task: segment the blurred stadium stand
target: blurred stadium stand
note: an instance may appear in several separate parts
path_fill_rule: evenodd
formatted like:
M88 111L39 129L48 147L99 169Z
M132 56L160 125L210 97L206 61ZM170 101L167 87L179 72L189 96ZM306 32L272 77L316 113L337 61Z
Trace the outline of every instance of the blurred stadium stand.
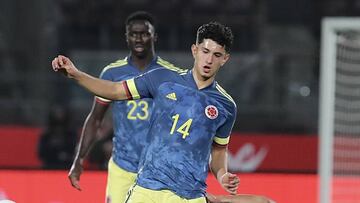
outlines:
M355 1L299 1L259 0L255 1L245 0L208 1L194 0L184 3L178 0L152 2L148 0L128 0L120 1L110 0L98 1L72 0L21 2L17 0L5 0L0 2L0 64L2 72L0 83L1 90L0 95L0 124L22 124L34 126L43 126L49 107L56 102L70 104L79 126L91 106L91 95L82 90L60 76L52 73L50 69L50 61L58 53L67 54L74 58L79 66L95 75L99 74L103 66L112 61L127 54L124 36L124 20L127 15L136 10L147 10L153 13L157 19L157 29L159 40L156 45L159 55L180 66L191 68L192 63L189 49L194 40L196 29L200 24L213 20L217 20L233 28L235 36L232 58L218 77L219 82L236 100L238 107L238 118L234 130L252 132L284 132L314 134L317 129L319 27L322 15L354 15L359 9L360 4Z

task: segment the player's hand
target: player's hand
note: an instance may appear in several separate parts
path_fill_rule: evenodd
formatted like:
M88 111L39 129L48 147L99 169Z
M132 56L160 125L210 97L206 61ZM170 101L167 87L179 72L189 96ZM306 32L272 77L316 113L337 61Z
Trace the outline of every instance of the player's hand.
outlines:
M75 160L72 165L70 170L68 174L68 177L70 181L72 186L78 190L81 191L81 188L79 184L81 173L82 175L83 168L82 163L81 165L80 161Z
M75 75L78 75L80 71L76 68L70 59L62 55L58 55L60 56L55 57L52 62L52 67L55 72L59 72L58 71L62 73L69 78L73 78L77 76Z
M222 187L228 192L233 195L234 195L238 192L237 191L240 181L239 177L237 175L227 172L221 176L220 181L219 181Z

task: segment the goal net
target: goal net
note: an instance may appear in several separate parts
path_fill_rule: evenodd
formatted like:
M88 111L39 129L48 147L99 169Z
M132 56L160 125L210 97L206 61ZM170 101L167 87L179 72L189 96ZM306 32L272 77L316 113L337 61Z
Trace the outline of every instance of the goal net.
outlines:
M319 130L319 174L320 178L319 191L319 203L356 203L360 202L360 18L325 18L322 22L321 51L320 97Z

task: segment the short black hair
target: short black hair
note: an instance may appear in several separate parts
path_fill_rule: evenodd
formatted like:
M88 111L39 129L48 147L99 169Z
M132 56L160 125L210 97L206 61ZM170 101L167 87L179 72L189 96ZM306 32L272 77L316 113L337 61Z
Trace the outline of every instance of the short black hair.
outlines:
M229 53L233 43L233 36L231 28L228 27L218 22L213 21L213 22L208 23L203 25L198 28L197 33L196 42L198 43L202 43L204 39L210 39L216 42L225 48L226 52L228 52Z
M154 28L155 26L155 20L153 16L153 15L148 12L144 11L137 11L132 13L127 17L127 18L125 22L126 27L127 26L133 21L137 20L141 20L148 21Z

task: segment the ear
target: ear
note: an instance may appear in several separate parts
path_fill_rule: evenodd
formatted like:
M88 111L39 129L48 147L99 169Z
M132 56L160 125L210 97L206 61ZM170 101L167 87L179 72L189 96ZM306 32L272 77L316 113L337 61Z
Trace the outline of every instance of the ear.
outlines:
M225 55L221 63L221 67L222 66L229 60L230 56L230 54L225 54Z
M191 49L193 57L194 59L198 50L198 47L194 44L192 44Z
M128 36L126 31L125 36L126 41L128 44Z

